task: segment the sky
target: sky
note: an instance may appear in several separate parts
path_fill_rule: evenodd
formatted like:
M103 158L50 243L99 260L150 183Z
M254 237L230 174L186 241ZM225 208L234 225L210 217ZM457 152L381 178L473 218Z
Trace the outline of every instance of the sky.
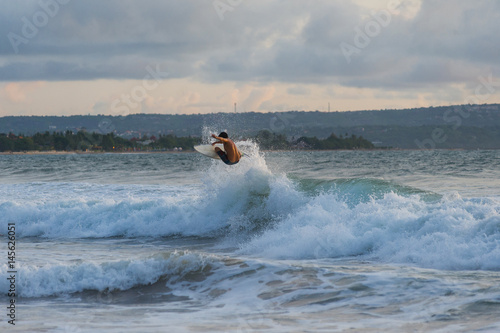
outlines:
M500 103L500 1L492 0L144 0L0 0L0 116L17 115L123 115L138 113L184 114L224 112L271 112L295 110L344 111L409 108L463 104Z

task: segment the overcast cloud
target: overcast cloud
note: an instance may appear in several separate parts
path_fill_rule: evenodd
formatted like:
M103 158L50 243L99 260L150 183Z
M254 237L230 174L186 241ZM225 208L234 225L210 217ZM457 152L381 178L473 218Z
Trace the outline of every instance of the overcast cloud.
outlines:
M393 92L424 91L438 87L451 96L459 86L473 88L480 76L500 76L500 2L493 0L470 1L466 0L335 1L331 0L306 1L302 0L173 0L169 1L151 0L56 0L22 1L0 0L0 80L5 83L35 81L143 80L146 66L159 66L163 72L168 72L168 80L183 79L205 85L230 83L235 86L251 83L264 85L281 84L290 95L301 96L320 86L333 85L347 89L386 89ZM269 86L247 92L248 96L269 95Z

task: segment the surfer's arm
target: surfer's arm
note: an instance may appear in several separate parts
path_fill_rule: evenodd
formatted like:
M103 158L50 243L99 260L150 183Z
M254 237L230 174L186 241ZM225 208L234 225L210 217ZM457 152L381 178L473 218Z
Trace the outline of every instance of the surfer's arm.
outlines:
M210 135L217 140L219 140L211 144L213 145L218 144L223 144L229 141L227 140L229 139L221 138L223 137L218 137L214 134Z

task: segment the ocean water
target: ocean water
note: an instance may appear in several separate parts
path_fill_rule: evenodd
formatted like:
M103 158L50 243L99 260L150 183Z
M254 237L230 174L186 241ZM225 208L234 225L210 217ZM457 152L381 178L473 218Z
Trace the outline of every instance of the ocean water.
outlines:
M500 151L370 151L262 152L251 142L239 143L247 154L237 166L228 166L195 153L62 155L0 155L0 202L1 266L0 327L1 332L468 332L500 332ZM15 226L15 326L8 323L10 277L7 252L9 224Z

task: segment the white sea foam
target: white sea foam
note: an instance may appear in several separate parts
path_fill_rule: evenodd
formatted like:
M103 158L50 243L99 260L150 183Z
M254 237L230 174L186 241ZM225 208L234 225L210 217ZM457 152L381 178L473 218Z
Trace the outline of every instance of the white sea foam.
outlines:
M362 255L386 262L399 263L413 263L419 266L443 269L477 269L500 270L500 248L497 241L500 236L500 203L492 199L463 199L458 196L452 198L445 197L435 202L424 202L418 195L404 196L393 193L386 193L382 198L360 203L350 208L333 193L326 193L313 198L294 213L287 216L273 228L256 237L249 243L242 246L242 252L256 254L267 257L292 259L333 258Z
M166 327L175 331L271 331L282 332L303 331L305 327L313 331L375 330L389 332L414 331L498 331L500 204L498 194L498 152L484 152L488 159L479 163L473 157L466 164L477 163L472 174L456 166L454 161L469 152L431 153L439 157L428 163L426 152L411 152L422 165L419 175L403 171L397 164L409 156L404 152L350 152L270 153L265 158L250 142L243 150L248 153L238 165L230 166L193 154L178 154L121 155L72 156L70 169L66 158L36 156L3 158L20 164L27 171L0 185L0 233L6 234L6 223L14 222L16 226L16 289L18 293L20 330L95 331L134 332L142 330L161 331ZM8 290L5 262L0 264L0 290ZM489 169L478 176L476 171L487 165ZM446 195L451 190L461 194Z
M18 237L35 237L54 238L161 237L175 235L226 238L241 246L240 253L272 258L302 259L347 257L360 255L390 263L409 263L424 267L446 269L475 269L500 270L500 202L494 198L463 198L456 194L442 197L408 188L379 180L363 179L334 181L294 180L281 173L271 172L255 143L238 143L247 155L235 166L228 166L214 160L201 172L201 185L170 186L69 183L34 183L5 185L0 188L0 213L4 224L15 220Z
M214 236L222 229L237 221L245 220L249 212L261 216L258 207L269 192L272 175L266 167L264 159L255 151L256 146L250 143L245 146L247 155L237 166L229 167L215 160L203 174L203 186L193 185L164 187L148 185L106 185L82 183L34 183L5 185L0 188L0 215L4 217L5 229L7 221L15 221L18 227L18 237L73 238L85 238L89 237L102 238L121 236L127 237L180 235L187 236Z

